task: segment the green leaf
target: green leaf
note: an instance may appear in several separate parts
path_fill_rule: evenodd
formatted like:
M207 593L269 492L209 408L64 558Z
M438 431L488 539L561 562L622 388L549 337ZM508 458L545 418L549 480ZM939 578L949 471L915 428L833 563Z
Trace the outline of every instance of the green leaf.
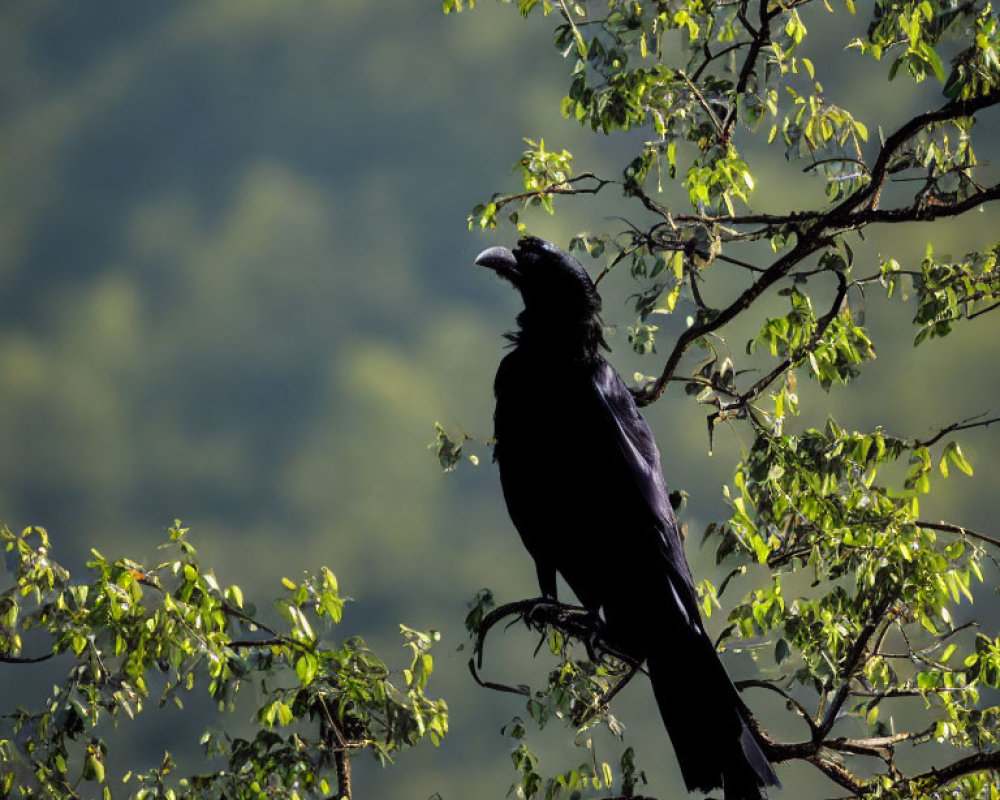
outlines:
M920 50L920 54L926 62L930 64L933 72L940 82L945 83L946 77L941 60L934 49L928 44L922 43Z
M311 653L302 653L295 664L295 671L302 685L307 686L312 682L316 674L318 666L318 662L315 656Z
M243 593L239 586L233 584L227 590L227 599L234 604L237 608L242 609L243 607Z
M105 777L105 767L103 763L96 754L92 753L86 757L83 773L84 780L93 781L103 784Z
M959 444L953 441L948 444L945 449L942 457L942 461L946 458L950 459L955 466L964 473L969 476L973 476L973 468L964 455Z
M790 655L790 648L787 641L783 638L779 638L775 646L774 656L776 664L780 664Z

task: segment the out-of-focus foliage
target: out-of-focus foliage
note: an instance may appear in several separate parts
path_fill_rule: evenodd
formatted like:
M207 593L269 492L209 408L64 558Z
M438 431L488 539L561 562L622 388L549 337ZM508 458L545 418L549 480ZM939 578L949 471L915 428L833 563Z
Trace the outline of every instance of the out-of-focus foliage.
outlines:
M110 560L94 550L89 583L74 582L69 572L53 559L48 534L38 527L16 535L0 527L5 559L14 582L0 594L0 665L8 675L51 657L68 661L65 678L38 709L21 706L3 718L0 736L0 797L80 798L113 795L105 767L109 750L102 731L140 714L153 695L160 706L170 701L182 707L185 694L202 686L223 713L232 716L240 690L255 692L257 707L253 731L235 736L226 723L201 737L210 770L178 778L169 752L155 769L134 765L124 779L128 796L138 798L298 798L351 797L351 755L367 749L383 764L396 752L429 738L436 746L448 731L446 703L424 694L434 666L430 648L439 635L400 627L411 657L407 668L392 670L358 636L331 642L322 631L340 624L345 603L333 573L324 567L296 582L283 577L284 593L274 604L284 623L280 630L263 622L237 585L221 586L212 570L201 564L183 526L175 522L162 549L165 560L151 567L127 558ZM224 761L222 769L211 768L214 760Z
M478 193L471 179L507 175L509 151L483 152L482 142L530 126L538 100L500 121L485 112L504 79L491 64L504 51L524 53L506 76L527 76L545 56L502 10L487 30L445 19L435 7L397 3L390 14L376 4L206 0L143 8L127 0L109 0L100 13L71 4L13 4L0 7L0 391L0 516L15 530L43 524L57 544L59 561L80 579L92 547L110 555L155 553L160 522L182 516L198 532L197 551L224 584L237 583L248 597L271 598L277 579L328 564L358 600L337 631L342 640L359 633L389 664L398 665L396 621L461 633L461 602L491 573L522 584L520 555L507 540L500 495L488 474L438 475L428 445L433 420L488 436L489 361L502 352L495 295L468 262L476 245L468 240L463 215ZM383 770L369 757L354 760L358 794L457 794L482 743L465 665L446 651L436 657L436 692L452 701L454 735L439 749L413 750L402 770ZM155 766L169 749L181 775L201 769L200 734L215 712L207 693L195 691L182 711L150 702L133 724L107 731L107 775L116 787L124 771ZM0 714L19 704L38 709L60 677L53 661L7 673L0 682Z
M380 569L369 548L407 547L412 558L439 534L443 504L454 493L427 465L428 420L476 403L489 392L464 377L494 343L473 274L450 260L463 225L452 222L474 196L459 180L481 161L470 147L456 147L477 125L470 119L457 131L442 126L436 105L471 91L487 67L451 70L473 46L488 55L502 30L456 38L434 9L400 8L394 16L401 29L424 31L412 44L362 5L347 3L320 9L247 0L243 4L182 3L153 12L117 2L102 22L71 7L17 6L3 9L3 77L0 81L0 217L5 243L1 253L0 436L17 459L4 466L0 502L11 525L44 524L52 531L84 529L125 550L130 530L150 530L155 521L190 512L213 558L224 551L235 576L264 579L256 553L277 529L301 537L305 550L280 549L272 555L287 571L319 557L345 571ZM441 55L424 66L426 86L414 96L398 70L429 46ZM375 580L400 587L396 605L421 581L387 562ZM67 559L86 559L88 537L64 543ZM440 149L456 158L453 174L440 169ZM407 148L396 148L400 119L408 126ZM247 547L226 546L237 536Z
M623 271L636 282L629 340L638 355L657 353L664 328L676 332L656 376L637 375L636 399L646 405L659 399L672 381L709 409L708 433L725 421L750 437L726 494L732 516L707 528L727 576L698 584L707 617L726 603L727 622L718 646L755 649L759 673L739 686L768 690L794 721L791 744L764 732L772 762L804 760L853 797L971 797L1000 796L1000 711L991 692L1000 688L1000 639L971 620L956 622L959 604L973 601L1000 538L920 513L934 471L973 473L956 435L998 422L988 415L957 422L924 439L890 435L891 415L869 433L815 418L798 384L810 379L824 390L850 385L877 355L871 310L861 314L865 297L877 290L912 303L917 346L1000 307L995 241L958 259L937 257L929 242L922 262L911 267L886 253L874 258L864 249L866 231L933 221L937 228L1000 199L999 176L977 157L981 118L1000 103L1000 20L990 1L816 2L662 0L518 1L520 15L554 19L554 43L569 65L562 115L601 135L624 134L618 172L589 169L571 151L532 141L519 162L523 185L473 208L470 227L528 229L528 207L555 213L555 198L616 194L620 223L578 233L569 248L599 260L601 281ZM839 61L866 59L868 80L884 94L906 79L920 88L922 108L898 119L854 112L842 85L835 102L822 83L836 77L837 61L810 56L811 34L818 26L844 33ZM543 725L550 705L582 732L579 711L610 690L606 682L577 684L573 675L600 675L592 660L568 658L560 642L557 673L537 694L527 690L530 716ZM753 162L771 149L820 183L823 195L805 206L772 192L779 208L761 211L752 203L759 181ZM553 798L590 779L597 794L631 794L590 770L545 780L517 722L518 796ZM681 308L688 314L683 325L668 324ZM444 2L444 12L463 11L462 3ZM940 386L942 399L958 387Z

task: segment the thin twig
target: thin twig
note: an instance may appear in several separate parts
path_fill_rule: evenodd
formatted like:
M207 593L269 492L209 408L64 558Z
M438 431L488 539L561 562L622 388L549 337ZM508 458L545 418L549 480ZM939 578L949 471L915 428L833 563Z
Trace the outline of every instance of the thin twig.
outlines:
M592 173L584 173L580 175L561 182L553 183L540 189L507 195L495 199L496 209L499 210L512 202L550 195L560 195L597 194L606 186L618 182L607 179L602 179ZM592 180L596 182L597 186L586 188L578 188L574 184L587 180Z
M698 88L695 85L690 77L681 69L678 73L687 85L689 90L693 93L706 112L709 118L720 134L724 134L723 122L718 117Z
M868 645L896 597L897 587L895 591L891 591L878 601L872 609L871 615L839 665L839 676L842 681L829 704L819 725L821 738L826 737L834 725L839 714L851 691L851 683L857 670L864 660Z
M750 45L751 41L739 41L722 49L716 53L713 54L708 50L706 42L705 49L706 57L691 76L691 81L697 81L708 66L712 62L723 56L740 48Z
M1000 308L1000 302L992 305L981 309L977 311L967 315L967 319L971 320L977 317L997 309Z
M831 163L852 163L860 167L866 173L870 175L870 170L867 164L862 159L844 156L838 157L834 157L816 160L812 162L803 168L802 172L808 172L813 170L820 166Z
M35 657L23 657L4 655L0 654L0 663L23 664L28 664L39 663L50 659L59 654L52 652Z
M983 420L981 417L985 416L985 413L970 417L942 428L939 432L929 439L923 440L914 440L914 447L929 447L947 435L953 432L981 427L987 427L992 424L1000 422L1000 417L995 417Z
M843 273L835 272L838 283L838 290L828 312L818 320L816 328L807 345L793 355L786 358L769 373L759 380L745 392L740 395L738 402L742 405L752 402L775 380L795 363L801 363L819 344L832 322L839 315L849 287Z
M747 679L734 682L735 687L741 692L747 688L761 688L777 693L796 709L799 714L809 727L812 741L818 741L822 738L819 729L808 710L796 699L781 688L768 681L756 679Z
M734 126L738 118L740 97L745 93L751 76L754 72L761 51L770 41L770 20L784 9L779 5L769 13L767 9L768 0L759 0L759 27L755 28L747 21L745 4L741 5L738 17L752 38L749 44L749 49L733 91L733 100L722 126L720 140L724 144L728 144Z

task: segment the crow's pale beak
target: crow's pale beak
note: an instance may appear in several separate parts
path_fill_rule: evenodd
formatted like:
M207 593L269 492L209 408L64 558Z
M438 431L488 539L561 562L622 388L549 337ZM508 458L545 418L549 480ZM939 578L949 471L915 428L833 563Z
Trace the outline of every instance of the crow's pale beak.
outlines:
M475 264L492 270L501 276L513 281L520 277L520 269L514 253L508 248L501 246L495 246L481 252L475 260Z

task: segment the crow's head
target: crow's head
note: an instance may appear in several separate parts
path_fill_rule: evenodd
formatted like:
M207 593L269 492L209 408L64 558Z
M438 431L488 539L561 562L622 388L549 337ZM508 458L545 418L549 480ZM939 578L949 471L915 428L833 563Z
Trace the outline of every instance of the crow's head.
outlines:
M601 299L592 280L579 262L568 253L554 245L538 238L527 236L520 239L514 250L499 246L487 249L478 256L475 264L489 268L509 281L521 292L527 313L540 313L566 319L589 320L597 315L601 307Z

